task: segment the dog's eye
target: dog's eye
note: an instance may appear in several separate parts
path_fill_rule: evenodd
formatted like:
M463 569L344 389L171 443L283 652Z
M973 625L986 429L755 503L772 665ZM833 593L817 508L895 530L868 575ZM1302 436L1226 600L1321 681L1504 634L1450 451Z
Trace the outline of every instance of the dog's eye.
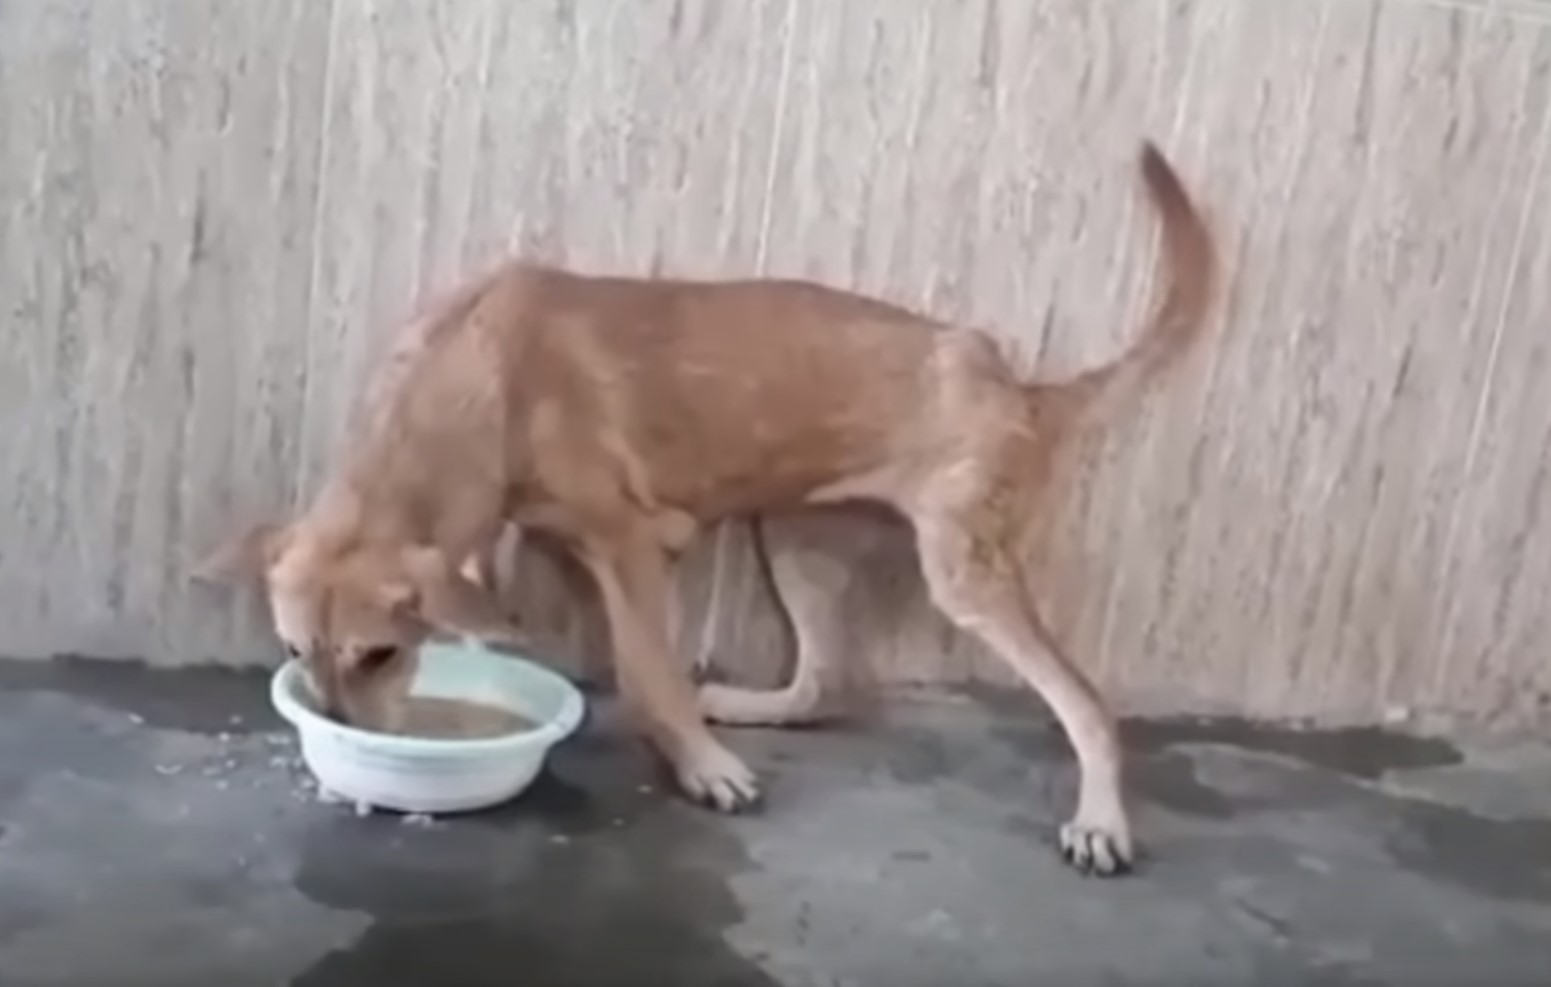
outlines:
M357 667L364 673L371 673L379 670L384 667L396 657L398 650L395 646L380 646L367 649L361 654Z

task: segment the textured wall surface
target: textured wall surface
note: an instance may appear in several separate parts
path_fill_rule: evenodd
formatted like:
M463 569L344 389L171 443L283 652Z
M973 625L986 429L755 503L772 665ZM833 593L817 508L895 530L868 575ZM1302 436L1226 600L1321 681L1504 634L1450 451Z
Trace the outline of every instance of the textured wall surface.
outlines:
M259 609L236 596L188 587L186 568L231 525L287 509L317 487L363 368L416 298L507 249L598 271L814 276L1005 333L1039 373L1058 375L1116 352L1137 325L1154 241L1130 166L1141 135L1163 143L1220 228L1233 283L1208 352L1087 458L1045 563L1047 611L1074 655L1132 701L1363 719L1399 704L1528 723L1551 707L1551 512L1544 510L1551 422L1551 5L1350 0L936 0L659 0L315 2L8 0L0 15L0 652L236 662L272 658ZM848 603L860 659L893 678L993 678L1003 673L927 613L902 539L858 525ZM685 647L768 677L786 643L743 529L733 526L687 563ZM529 605L596 651L595 614L546 569L527 574Z

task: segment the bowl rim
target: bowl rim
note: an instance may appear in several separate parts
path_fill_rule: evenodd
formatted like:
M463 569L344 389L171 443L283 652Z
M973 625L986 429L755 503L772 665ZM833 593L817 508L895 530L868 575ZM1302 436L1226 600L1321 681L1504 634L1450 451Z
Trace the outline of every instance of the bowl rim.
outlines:
M338 722L299 702L293 693L293 683L307 672L297 659L286 660L271 677L270 700L279 715L299 731L320 731L382 754L417 757L462 758L491 754L502 754L535 747L545 749L564 739L577 729L584 715L585 703L580 690L568 679L542 664L521 656L495 652L472 641L460 646L498 660L518 662L526 666L527 672L550 680L563 694L559 709L554 716L529 729L501 736L475 739L430 738L381 733Z

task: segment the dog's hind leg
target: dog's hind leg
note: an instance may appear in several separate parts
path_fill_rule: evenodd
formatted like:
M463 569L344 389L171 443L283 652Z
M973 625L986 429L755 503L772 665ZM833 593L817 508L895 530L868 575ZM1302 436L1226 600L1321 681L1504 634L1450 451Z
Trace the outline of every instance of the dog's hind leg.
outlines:
M844 600L854 573L840 544L853 544L865 535L851 519L833 511L820 510L755 520L754 533L765 556L776 595L790 625L795 643L795 658L789 682L777 689L754 689L709 682L699 689L699 706L710 721L733 726L795 726L815 723L827 717L830 705L825 702L844 643Z
M1075 868L1087 873L1110 876L1130 869L1133 846L1121 788L1121 753L1116 726L1092 684L1067 660L1042 621L1031 598L1022 553L1022 525L1013 515L1033 507L1017 502L1020 494L1033 495L1022 484L966 483L959 476L947 496L928 495L913 513L925 580L934 603L960 628L974 635L1005 660L1045 699L1062 725L1076 753L1081 773L1078 807L1074 817L1059 830L1062 854Z

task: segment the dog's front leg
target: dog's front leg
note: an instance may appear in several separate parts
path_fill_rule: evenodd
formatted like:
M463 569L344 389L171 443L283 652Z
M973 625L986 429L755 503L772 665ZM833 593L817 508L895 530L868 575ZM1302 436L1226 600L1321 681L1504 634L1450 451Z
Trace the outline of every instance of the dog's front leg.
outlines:
M671 651L667 612L671 597L667 562L662 547L644 531L633 530L626 536L586 541L583 556L598 583L609 622L620 689L643 718L650 739L674 769L678 782L691 797L725 811L737 811L754 805L759 797L757 782L751 770L713 735L702 717L687 671Z

